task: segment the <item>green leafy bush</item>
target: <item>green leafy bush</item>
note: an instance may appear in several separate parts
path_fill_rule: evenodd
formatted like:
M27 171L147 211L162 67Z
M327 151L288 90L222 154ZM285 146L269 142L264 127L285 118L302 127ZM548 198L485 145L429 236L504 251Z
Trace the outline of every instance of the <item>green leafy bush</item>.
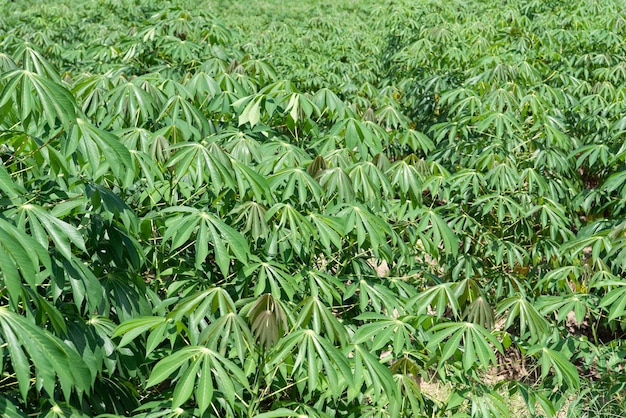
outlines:
M280 417L299 416L556 416L559 411L575 416L620 414L626 407L623 348L626 310L626 120L624 116L626 11L620 2L514 0L509 2L450 1L336 2L214 2L126 0L24 1L3 3L0 21L0 360L0 413L9 416L220 416Z

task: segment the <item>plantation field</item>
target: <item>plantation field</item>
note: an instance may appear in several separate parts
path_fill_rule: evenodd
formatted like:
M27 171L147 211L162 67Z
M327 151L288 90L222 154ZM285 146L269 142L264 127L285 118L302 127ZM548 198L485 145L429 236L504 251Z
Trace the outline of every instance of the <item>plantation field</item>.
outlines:
M486 0L290 1L21 0L0 5L0 415L12 417L509 417L623 417L626 404L626 4L617 0Z

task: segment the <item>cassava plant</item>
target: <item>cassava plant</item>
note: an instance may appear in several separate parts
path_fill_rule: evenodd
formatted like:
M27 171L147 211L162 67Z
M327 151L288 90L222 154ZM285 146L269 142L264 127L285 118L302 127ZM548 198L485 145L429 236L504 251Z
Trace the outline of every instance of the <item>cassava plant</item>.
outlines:
M626 30L625 7L620 1L431 1L203 2L184 0L24 0L0 5L0 412L3 416L82 417L381 417L612 416L625 409L626 223Z

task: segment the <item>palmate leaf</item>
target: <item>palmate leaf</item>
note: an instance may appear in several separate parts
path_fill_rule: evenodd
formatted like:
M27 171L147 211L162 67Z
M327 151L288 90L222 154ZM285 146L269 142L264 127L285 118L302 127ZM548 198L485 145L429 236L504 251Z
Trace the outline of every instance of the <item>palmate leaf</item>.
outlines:
M253 74L261 83L266 84L276 81L277 76L276 71L273 66L270 62L259 59L247 59L241 64L246 70L249 73ZM223 29L226 31L226 28Z
M370 247L375 257L382 258L380 250L385 247L388 247L388 237L392 240L396 239L396 235L387 221L382 217L374 214L362 205L345 205L336 215L344 221L346 234L356 234L356 241L359 247L364 248L365 246Z
M571 290L570 283L580 283L584 279L585 271L585 267L581 265L567 265L551 270L538 280L535 286L538 289L556 289L560 292L564 291L569 293Z
M383 145L381 140L372 126L363 121L353 118L344 118L335 123L330 132L330 136L339 136L345 139L345 147L349 149L358 151L364 161L371 157L382 152Z
M138 223L139 223L137 215L131 207L127 204L116 194L108 188L100 184L94 183L89 183L85 185L85 194L90 200L92 206L91 210L97 213L101 217L111 223L121 221L124 230L133 233L139 229ZM132 241L132 237L128 236L129 241Z
M328 338L331 342L335 342L344 345L348 339L348 334L344 326L335 316L329 307L324 304L320 299L314 296L309 296L300 303L296 309L299 309L296 323L293 328L303 327L301 328L309 328L315 331L318 335L322 335Z
M441 350L439 361L440 367L450 357L455 355L458 350L462 350L462 360L463 368L466 372L478 365L485 369L489 367L490 363L496 364L497 360L494 351L494 349L502 353L504 349L498 339L482 326L474 323L466 322L445 322L433 326L430 330L432 335L428 343L427 347L430 351ZM444 345L444 340L447 340Z
M254 338L251 331L243 317L235 312L230 312L221 316L209 324L202 332L198 338L199 343L212 349L216 350L222 355L232 359L236 356L241 364L254 352Z
M560 253L565 255L569 260L576 260L585 252L587 248L591 248L591 259L594 264L604 256L611 252L614 242L609 235L610 230L603 230L588 236L580 231L579 237L570 240L563 243L560 248Z
M303 149L295 145L278 138L263 144L262 149L262 154L267 157L261 162L257 168L258 172L263 175L267 175L272 172L275 173L283 169L294 167L302 167L311 160L311 156Z
M223 275L227 277L229 272L232 255L238 260L245 264L249 256L249 248L246 239L237 231L222 221L215 215L192 207L178 206L165 209L160 213L176 213L176 215L166 220L166 229L162 242L170 242L170 250L175 250L186 244L191 238L192 234L195 234L195 265L197 269L202 270L202 265L208 256L209 252L209 244L213 249L215 261Z
M99 282L103 290L103 294L107 296L105 303L106 308L114 310L120 321L124 321L139 316L150 315L151 307L149 302L145 297L145 284L140 276L126 271L115 274L111 273L99 278Z
M484 174L474 169L462 169L450 176L447 180L453 190L457 191L460 196L466 200L471 196L480 196L481 192L485 188L486 182Z
M251 196L258 202L264 202L271 203L275 202L275 198L272 192L270 181L245 164L231 157L231 163L238 188L240 199L244 200L251 192Z
M147 387L151 387L160 383L169 378L173 373L177 372L176 384L174 388L172 403L172 408L178 408L193 395L201 413L207 410L215 396L215 390L218 389L230 405L234 404L236 395L240 390L249 387L244 371L231 361L217 352L208 348L199 346L187 346L160 360L153 368L147 382Z
M511 111L500 112L496 111L489 111L482 113L475 127L481 132L485 133L490 131L495 133L495 138L503 138L504 134L506 133L508 137L513 137L522 130L518 120Z
M289 245L296 253L300 253L304 249L310 248L308 244L315 234L315 230L313 224L297 209L289 203L277 203L266 212L266 221L270 222L275 217L275 227L272 233L273 238L282 235L286 241L285 244ZM284 245L280 250L287 249Z
M248 201L236 206L231 213L237 215L234 224L244 223L237 229L244 234L250 234L253 241L257 241L260 238L267 238L270 232L268 223L265 219L267 208L261 204L253 201Z
M34 366L35 376L38 381L51 397L54 393L55 382L59 382L65 398L69 399L72 390L76 390L79 394L89 390L93 385L95 377L91 375L89 369L75 349L50 333L40 328L24 317L10 310L6 307L0 307L0 330L3 339L8 345L7 349L11 358L21 394L24 399L31 388L31 375L28 357Z
M410 159L404 159L393 163L393 164L387 172L390 178L390 184L401 193L396 192L402 201L410 200L414 202L420 202L422 195L422 176L415 165L409 163Z
M202 137L208 134L210 130L209 122L199 109L183 97L179 95L171 96L163 106L157 120L169 124L177 126L182 131L186 133L185 138L196 137Z
M323 195L323 190L319 183L303 169L298 167L282 169L268 178L271 190L282 194L282 201L286 202L297 193L298 201L300 205L304 205L312 199L319 204Z
M3 161L0 165L0 190L7 196L12 199L17 197L21 194L25 194L25 190L13 181L10 175L6 169Z
M334 304L334 302L342 302L346 289L344 283L337 277L326 272L314 269L304 268L296 278L301 278L308 282L308 293L315 297L320 297L330 306Z
M375 398L380 398L383 394L388 400L390 404L395 405L399 400L399 392L393 376L388 366L384 365L379 358L374 355L362 345L355 343L346 346L343 351L350 359L354 375L354 386L348 390L349 397L356 397L363 393L371 392L375 394Z
M423 397L418 383L413 376L397 373L393 376L396 383L398 392L400 393L400 402L401 404L399 408L402 411L408 411L410 415L411 411L420 411L425 409L425 401Z
M211 136L211 139L217 142L226 149L232 158L248 166L253 166L253 162L256 163L260 162L263 158L261 151L261 143L252 131L246 131L244 132L234 128L229 129L226 129L215 135Z
M230 358L237 356L242 362L251 350L253 338L242 316L238 315L233 300L223 288L213 287L190 295L181 300L170 312L159 320L154 317L147 317L143 319L144 323L131 321L121 324L116 333L126 332L133 333L133 338L145 330L152 329L146 341L146 352L151 351L160 345L164 340L169 339L171 348L178 341L182 339L194 345L201 344L217 351L221 354ZM132 329L134 325L138 325L136 329Z
M541 196L545 196L550 194L549 186L544 176L536 168L530 167L524 169L520 174L520 185L525 186L530 194L535 194Z
M479 155L477 162L479 166L487 165L489 168L485 177L488 183L489 187L494 188L499 193L505 194L508 191L516 191L519 181L519 175L516 162L512 157L499 158L497 153L500 153L499 144L496 143L491 146L493 154L489 153L488 150L483 150ZM491 161L485 160L487 159L493 159Z
M490 234L485 234L485 238L490 240L489 246L485 252L485 256L494 261L494 264L510 266L523 266L527 265L529 257L528 252L523 247L514 242L490 236Z
M340 167L334 167L322 171L319 178L319 182L326 192L326 198L330 200L335 194L339 201L347 203L353 202L356 194L352 181L348 174Z
M426 154L435 149L435 145L431 139L426 135L422 132L411 129L407 129L404 134L401 135L399 139L399 143L410 148L412 152L418 153L420 151Z
M437 317L441 318L445 315L447 310L450 309L454 317L458 318L460 309L458 300L458 296L455 291L453 283L440 283L428 288L412 298L407 302L407 306L414 307L413 310L416 314L423 314L427 312L429 307L434 310Z
M348 171L348 173L357 196L361 197L366 202L376 202L392 193L392 187L390 182L384 172L371 162L365 161L353 165Z
M319 116L321 113L315 102L310 99L307 95L299 93L293 93L287 97L285 101L289 100L284 108L294 122L305 120L313 115Z
M71 90L81 109L86 116L100 119L104 119L107 109L101 104L104 102L109 90L113 88L117 83L120 77L107 72L107 74L83 74L75 79Z
M243 270L244 276L248 278L254 278L254 295L259 296L264 293L270 293L275 297L279 298L284 293L290 301L300 288L293 274L286 270L286 266L280 263L273 261L260 261L248 264Z
M363 325L359 326L353 337L355 343L364 345L370 348L371 351L376 352L381 349L391 346L395 355L399 355L407 348L411 346L414 336L417 332L414 326L410 323L418 318L410 315L396 318L391 318L387 316L376 313L365 312L354 319L367 322Z
M549 331L549 325L545 318L539 313L534 305L526 299L525 295L518 295L500 301L497 308L498 314L507 313L507 318L504 327L505 329L510 327L516 319L519 321L520 336L523 337L528 329L532 341L537 341L542 339Z
M345 355L326 339L310 329L297 329L280 340L273 352L269 354L268 365L277 368L282 365L288 365L286 377L293 376L306 379L306 393L311 394L323 385L327 385L330 390L329 394L332 398L340 396L344 389L352 386L353 382L352 370Z
M2 79L5 83L4 88L0 94L0 116L4 116L4 109L7 109L7 104L14 104L17 113L22 121L37 120L41 118L53 130L56 126L57 118L67 130L71 123L76 121L76 104L73 96L67 89L57 82L46 77L27 70L17 69L4 74Z
M519 394L524 401L528 410L532 414L536 414L537 408L540 406L547 418L553 418L556 414L555 407L548 397L547 391L540 389L542 388L535 389L531 386L518 381L513 381L509 383L509 394Z
M146 356L154 350L165 340L169 338L171 347L184 329L188 338L193 344L206 343L212 348L219 350L220 354L225 355L226 344L234 343L241 361L251 345L252 338L247 326L236 313L234 303L228 294L221 288L212 288L190 295L182 300L165 316L142 316L129 319L118 326L114 331L111 338L123 336L116 348L122 348L147 331L150 331L145 346ZM210 322L209 326L205 328L206 322ZM187 323L183 323L183 319L188 319ZM219 316L216 320L213 315ZM201 323L205 324L200 328Z
M537 355L539 358L539 362L541 365L541 377L545 379L552 370L555 374L557 383L571 390L575 390L580 388L580 379L577 368L570 361L565 353L541 345L529 348L528 355Z
M449 226L446 221L442 218L437 209L424 209L420 208L416 211L419 218L419 222L417 226L417 230L427 251L431 254L436 256L439 255L441 245L445 253L457 256L459 249L459 241L456 235Z
M500 393L494 390L488 388L485 386L481 385L473 388L472 392L470 392L471 406L471 416L479 418L487 417L500 418L507 418L511 417L510 410L510 406Z
M42 208L33 204L27 204L20 207L20 217L18 225L24 229L28 225L32 234L44 248L48 248L48 240L51 239L57 249L65 258L70 259L72 256L71 243L79 249L86 252L85 243L82 236L75 227L55 217Z
M387 105L382 107L376 111L376 116L378 123L386 128L391 129L396 129L401 126L404 127L407 125L407 117L398 109L392 105Z
M569 295L555 296L541 296L537 299L536 304L539 311L545 315L556 313L556 317L558 321L565 321L570 313L573 312L577 323L582 324L588 312L595 308L598 298L594 295L582 293L574 293Z
M560 239L565 242L574 238L574 234L569 227L570 218L567 214L564 206L553 200L548 198L544 198L539 200L538 204L526 212L528 216L536 215L539 219L543 228L549 227L551 238L558 241Z
M525 214L524 207L512 197L497 193L484 195L474 200L472 205L477 209L482 209L483 220L484 218L489 223L489 219L495 215L498 223L503 224L506 218L509 218L514 222L516 221Z
M239 117L239 126L249 123L252 128L257 124L258 124L261 118L261 107L265 100L265 94L255 94L255 95L242 98L231 104L236 109L238 109Z
M142 78L137 78L133 80L121 83L107 92L105 100L108 105L110 114L124 119L126 126L140 126L146 121L154 118L158 108L158 104L153 96L146 91L141 86Z
M393 312L397 311L402 313L406 311L406 304L400 299L396 293L388 287L384 280L371 280L363 278L347 286L344 296L344 300L348 300L356 293L358 293L359 305L360 312L365 312L371 309L375 312L379 313L386 312Z
M61 77L60 77L58 72L51 63L39 52L35 49L33 44L32 44L26 42L19 45L13 55L15 62L19 63L24 69L56 82L60 82Z
M322 112L322 114L327 113L330 118L332 118L336 115L342 113L346 106L344 102L331 90L327 88L322 88L316 92L312 98L312 100Z
M220 147L213 143L202 143L190 142L188 143L183 143L170 147L173 154L168 161L168 168L173 168L175 173L175 180L177 183L186 181L199 188L206 184L209 185L216 195L222 192L224 186L235 189L235 183L232 175L233 171L229 158Z
M148 154L147 152L132 150L130 152L135 170L128 170L127 175L125 180L123 180L124 184L131 184L135 178L139 178L146 183L148 190L152 191L156 190L155 183L159 184L163 184L164 179L163 170L159 167L155 161L155 157ZM158 162L158 157L156 159Z
M317 230L316 238L323 246L329 256L333 254L333 249L331 248L331 244L338 250L342 248L342 239L345 235L344 226L343 222L338 218L315 213L309 213L308 218Z
M597 288L602 287L606 287L610 289L602 298L599 305L603 309L608 310L608 320L611 321L626 316L626 281L620 280L602 280L593 286Z
M210 98L220 93L221 90L218 83L212 76L205 72L201 71L197 71L194 75L185 82L185 86L189 92L193 92L194 97L193 98L195 103L199 103L204 106Z
M53 259L52 272L52 279L50 283L50 290L55 301L60 298L68 291L66 286L69 282L72 294L72 300L78 309L84 309L85 312L103 312L105 309L105 292L103 287L99 280L90 268L78 257L72 257L68 259L59 258Z
M44 247L36 240L19 229L5 219L0 218L0 269L3 274L4 284L8 292L10 301L12 305L16 306L19 301L24 282L33 289L43 281L45 277L51 270L51 261L48 253ZM43 267L45 271L40 270Z
M251 324L252 330L257 340L263 347L268 348L274 345L283 334L287 331L288 327L287 318L284 311L281 306L272 294L266 293L258 298L254 303L248 313L248 317Z
M62 147L63 152L67 157L78 151L81 157L89 164L89 168L95 178L99 178L106 174L106 167L108 166L116 177L121 179L126 178L126 174L127 170L134 172L134 167L131 156L129 151L114 134L96 127L84 119L76 118L76 125L73 125L67 140L63 142Z
M122 338L117 345L117 350L127 345L140 335L149 330L153 330L162 324L167 322L167 318L163 317L157 317L149 316L147 317L139 317L128 320L119 325L113 332L110 338L116 338L122 335ZM147 346L146 351L146 355L153 351L154 347Z

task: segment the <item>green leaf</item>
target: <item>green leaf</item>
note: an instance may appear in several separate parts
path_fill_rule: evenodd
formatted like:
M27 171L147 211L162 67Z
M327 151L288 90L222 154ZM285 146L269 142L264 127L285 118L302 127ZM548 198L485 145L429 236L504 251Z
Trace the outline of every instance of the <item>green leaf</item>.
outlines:
M438 255L439 251L439 246L442 245L446 253L456 256L459 250L459 241L455 234L443 218L434 210L429 209L417 211L420 217L418 225L418 232L426 244L428 242L427 251L434 255Z
M170 375L181 368L186 369L188 364L191 359L200 354L200 348L194 347L186 347L173 353L159 361L153 368L147 382L147 387L150 387L160 383L171 376Z
M527 329L528 329L530 336L533 341L538 341L548 334L549 330L549 325L546 320L537 310L534 305L527 300L524 295L519 295L502 300L498 304L498 313L501 314L507 312L507 319L504 328L509 328L517 317L519 324L520 336L524 336Z
M202 270L202 264L207 257L209 244L213 249L216 263L225 277L229 274L231 259L230 252L238 260L245 264L249 257L249 249L247 240L237 231L212 214L195 208L179 206L169 208L161 213L180 212L177 216L168 219L166 223L167 228L163 238L164 242L171 241L172 249L180 248L189 240L193 232L196 232L195 240L196 256L196 268Z
M555 373L557 381L560 385L565 385L567 388L576 390L580 388L580 378L576 367L572 364L564 353L542 346L536 346L531 348L528 352L529 355L539 354L539 361L541 365L541 372L542 378L545 378L551 370Z
M291 377L295 374L306 376L308 393L314 392L320 383L318 379L322 378L330 389L333 397L338 396L345 385L351 386L353 381L351 368L345 356L326 339L312 330L298 329L280 340L270 357L269 364L274 367L286 362L291 365ZM323 374L318 376L320 370L323 370ZM296 359L291 358L293 352ZM342 378L340 382L339 375Z
M27 217L33 217L41 224L56 247L63 256L68 259L72 258L72 253L70 243L75 245L79 249L86 252L85 242L79 231L73 226L55 217L42 208L31 204L26 204L21 207ZM42 245L47 246L47 239ZM30 222L35 221L31 218Z
M20 188L11 178L4 165L3 162L0 166L0 189L10 198L16 198L21 194L17 192Z
M16 110L22 120L28 120L34 118L42 117L51 129L55 128L57 118L67 130L71 123L76 121L76 104L73 96L67 89L57 82L28 70L17 69L4 74L2 78L7 81L0 95L0 108L11 102L17 106Z
M419 313L426 313L429 307L435 310L435 312L438 318L442 318L449 307L456 318L459 314L459 304L451 283L441 283L430 287L420 293L409 300L408 305L417 307L416 312Z
M24 397L31 384L29 366L25 360L24 352L28 353L35 370L35 374L45 390L50 394L54 392L55 381L59 381L64 397L68 400L73 389L80 393L87 391L93 386L95 375L92 376L87 366L76 350L48 332L39 328L27 319L9 310L5 307L0 307L0 326L5 336L12 336L13 343L10 353L15 364L20 369L16 371L23 397Z
M326 336L332 342L336 342L344 346L348 338L348 334L342 323L335 317L330 309L316 297L310 296L302 301L299 306L300 310L294 327L300 327L313 329L317 334Z
M291 417L298 417L303 416L298 412L293 411L286 408L279 408L274 410L254 415L253 418L270 418Z
M159 325L166 322L166 318L160 317L139 317L124 322L117 327L113 332L110 338L115 338L121 336L123 336L117 346L118 349L124 347L140 335L149 330L155 328Z
M380 359L375 356L368 350L359 344L348 345L344 349L344 353L349 352L353 366L354 376L354 388L348 392L353 392L351 396L357 396L362 391L364 386L379 396L384 393L391 402L398 400L399 394L392 374L389 368L381 363Z
M51 267L51 260L46 250L37 241L26 234L4 219L0 218L0 267L4 275L4 279L9 295L12 304L17 304L19 299L24 280L33 289L45 279L45 273L42 273L42 268L46 269L49 274Z
M263 346L267 348L275 344L288 329L287 318L281 306L277 302L272 294L262 294L256 301L248 313L248 317L251 324L251 328L258 342Z
M430 331L432 334L427 347L431 350L441 347L441 356L439 362L441 367L446 360L453 356L460 350L462 351L462 360L463 368L466 372L475 367L476 364L480 365L483 369L487 369L491 364L496 364L497 360L494 351L494 349L502 353L504 351L502 346L495 336L481 326L473 323L465 322L448 322L438 324L432 327ZM443 340L447 340L442 347Z
M8 399L0 395L0 410L5 416L25 418L28 416L18 409L18 407Z
M197 374L202 362L198 361L194 361L189 368L185 371L175 387L172 402L172 407L177 408L190 398L194 390L196 383Z
M392 346L394 355L398 355L410 347L414 335L418 332L409 322L416 317L408 317L390 318L386 316L374 313L363 313L356 318L360 320L366 320L369 322L360 326L355 333L353 338L356 343L369 346L372 351L377 351L390 345Z
M63 144L63 149L66 156L69 156L77 150L85 161L89 164L89 168L94 177L98 178L102 176L105 167L109 167L115 176L120 179L125 178L128 170L135 171L130 152L120 141L118 137L111 133L95 126L83 119L78 118L72 128L69 136L69 140Z
M253 96L243 98L233 103L232 106L236 108L241 108L245 102L246 103L244 108L240 111L239 118L239 126L249 123L252 128L260 121L261 115L261 105L265 98L265 96L261 94L258 94Z

